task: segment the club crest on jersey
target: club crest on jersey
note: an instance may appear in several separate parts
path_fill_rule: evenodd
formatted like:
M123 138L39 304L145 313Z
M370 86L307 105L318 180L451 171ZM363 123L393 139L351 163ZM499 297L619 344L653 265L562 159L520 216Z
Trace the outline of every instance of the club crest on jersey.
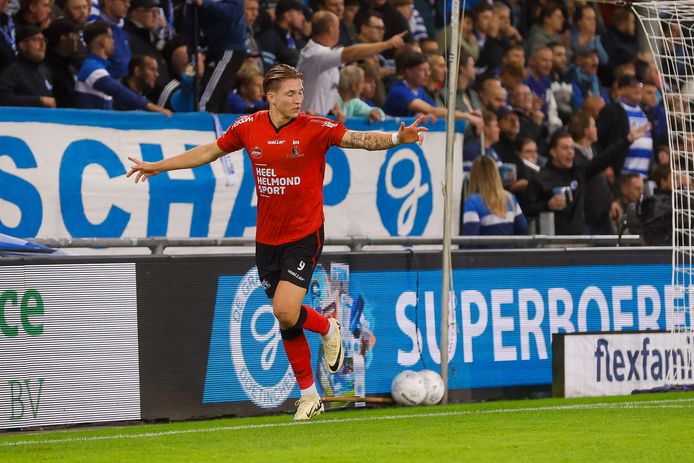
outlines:
M299 146L297 145L295 145L292 147L291 154L287 155L287 158L293 158L302 157L305 155L304 154L299 152Z
M254 146L249 153L252 158L256 159L261 157L262 155L262 149L258 146Z

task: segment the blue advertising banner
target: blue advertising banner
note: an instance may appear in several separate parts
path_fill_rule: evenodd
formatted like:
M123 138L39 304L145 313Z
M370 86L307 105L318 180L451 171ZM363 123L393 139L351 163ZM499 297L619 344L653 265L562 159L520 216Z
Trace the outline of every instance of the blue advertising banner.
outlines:
M216 119L207 113L175 114L171 119L156 113L25 108L0 108L0 233L20 238L47 236L55 238L84 237L135 238L147 236L184 237L255 237L257 200L254 176L245 150L230 153L216 162L188 170L165 172L137 185L126 175L132 164L128 157L155 162L216 139L215 121L223 131L237 118L233 115L223 115ZM445 124L440 121L430 126L423 145L401 145L386 151L352 150L334 146L327 152L323 194L327 236L442 236L443 197L439 188L445 177ZM350 119L345 124L348 129L398 131L399 118L371 124L361 119ZM452 190L454 203L459 204L462 187L462 165L456 165ZM457 205L453 207L455 224L459 209ZM460 125L456 143L462 141Z
M461 268L454 270L449 325L450 389L547 385L551 383L551 333L653 330L668 329L672 322L665 316L674 296L670 283L671 266L658 264L592 265L487 268ZM403 369L438 369L440 358L440 296L442 275L440 270L353 270L338 259L318 267L305 302L330 317L341 320L346 360L344 368L336 375L327 375L323 368L318 335L308 335L318 387L327 395L355 395L389 393L392 378ZM250 401L262 408L271 409L298 395L298 389L281 345L278 326L258 279L255 267L243 275L219 275L203 398L204 404Z

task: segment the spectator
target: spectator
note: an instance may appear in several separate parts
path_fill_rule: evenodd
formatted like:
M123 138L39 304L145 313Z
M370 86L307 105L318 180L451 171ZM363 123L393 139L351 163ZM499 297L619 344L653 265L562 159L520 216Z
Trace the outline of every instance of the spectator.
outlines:
M370 106L359 98L364 86L365 76L363 69L355 65L350 65L343 67L340 71L340 78L337 103L340 107L340 112L347 117L358 117L367 118L371 122L380 121L385 118L385 114L380 108Z
M515 66L526 67L525 52L523 47L519 44L515 44L509 46L504 52L502 59L501 65L513 64Z
M503 87L509 92L528 78L528 74L526 69L524 66L520 66L515 63L506 63L502 65L499 74L499 79Z
M617 202L612 224L614 228L619 233L624 232L622 222L625 215L629 209L629 206L636 203L643 195L644 191L644 179L639 175L635 173L627 173L620 176L619 181L619 196Z
M343 21L345 9L345 4L344 0L320 0L320 10L329 11L335 14L339 21L340 36L337 45L344 46L351 45L353 42Z
M378 80L378 72L371 62L363 62L358 65L364 72L364 83L360 97L365 102L370 106L375 107L381 107L373 101L376 93L376 83Z
M502 164L500 157L493 147L500 140L500 131L496 114L486 110L482 112L484 125L483 132L484 149L483 154L490 157L498 165ZM467 161L474 159L463 159Z
M625 136L615 139L611 145L586 164L576 164L573 139L568 132L561 130L555 132L550 139L549 147L550 159L547 165L536 175L531 178L526 190L527 216L536 217L541 212L554 212L555 234L560 235L581 235L585 228L585 182L602 171L631 143L643 135L648 126L642 126L633 129Z
M370 10L361 16L357 23L358 33L356 39L356 43L365 44L383 42L385 28L382 15L374 10ZM376 68L378 75L375 92L374 99L380 107L384 103L386 95L387 85L390 81L390 77L395 74L395 65L393 60L387 60L382 54L375 54L371 57L365 59Z
M129 64L129 69L128 76L122 80L122 85L137 95L144 96L154 87L158 78L158 65L157 61L154 57L146 55L133 55ZM114 100L114 109L124 111L144 109L142 104L138 100L134 105L132 100L123 98ZM162 109L160 112L170 115L170 111Z
M502 162L516 164L520 162L519 158L516 154L516 146L520 129L518 114L515 113L512 107L504 105L497 110L497 122L500 130L499 141L494 145L494 149L499 156Z
M572 87L572 94L573 106L576 108L582 108L585 97L592 95L600 96L607 100L609 97L602 84L597 74L599 62L598 52L593 48L587 47L576 50L575 61L575 66L570 73L568 77Z
M526 43L526 50L531 51L535 50L540 45L547 45L554 42L562 42L561 33L564 27L564 23L565 17L561 5L557 3L550 3L543 7L540 16L540 24L534 24L531 28Z
M604 172L597 172L592 178L587 180L585 187L585 208L586 234L595 235L612 235L616 232L611 223L611 218L617 215L618 211L608 180ZM569 132L573 138L577 164L586 164L599 155L595 145L597 142L597 128L594 120L587 112L579 111L572 116L569 126Z
M222 0L216 1L206 0L192 0L192 4L188 5L189 13L193 7L198 9L198 19L201 36L200 44L206 48L206 65L201 87L203 89L198 106L199 111L222 112L226 105L226 98L228 93L234 86L234 80L236 73L246 58L246 40L247 26L245 22L243 0ZM188 25L189 31L192 26L189 20Z
M446 98L444 93L444 89L447 73L447 64L445 58L439 54L426 55L429 61L431 73L428 81L425 87L425 91L434 102L436 106L445 107L446 105Z
M507 101L507 92L503 87L499 79L493 78L486 78L479 85L479 94L481 103L486 110L496 113L500 107L506 105Z
M658 102L658 90L656 85L651 81L644 82L642 95L641 106L653 128L653 139L656 146L662 145L667 143L667 126L665 110L662 101Z
M423 53L427 55L442 54L439 46L435 39L431 38L425 38L420 41L420 47Z
M0 72L9 66L15 59L15 52L16 48L15 37L16 31L13 18L7 12L9 0L0 0Z
M407 53L401 56L397 66L404 78L391 86L384 107L386 114L398 117L408 117L420 113L437 117L446 117L447 111L446 107L437 107L434 102L426 93L424 88L430 76L430 68L427 57L420 53ZM455 111L455 118L471 121L478 117L465 112Z
M496 0L493 5L493 14L498 20L499 39L503 48L506 49L511 45L519 44L523 42L523 38L517 29L513 25L511 19L512 14L511 9L507 4L500 0Z
M176 112L190 112L195 111L194 90L194 79L197 70L197 78L200 79L204 72L204 54L198 54L198 62L196 67L189 61L188 46L184 43L180 42L176 43L177 39L175 38L166 47L171 49L171 55L169 59L169 74L175 77L164 87L159 97L158 105Z
M479 58L477 62L478 66L487 72L496 75L499 73L499 69L503 60L504 46L499 38L500 37L499 26L499 19L495 16L493 16L488 29L488 32L484 47L481 49Z
M262 52L255 37L259 32L259 27L256 20L258 19L260 8L258 0L244 0L244 14L247 27L246 46L246 51L247 57L246 62L252 62L258 70L263 70L264 68L262 58Z
M358 33L356 25L357 17L360 11L360 0L345 0L345 9L341 23L344 25L352 44L354 42Z
M70 21L81 29L86 25L89 15L89 4L88 0L64 0L61 5L64 15L64 17Z
M150 99L156 99L165 85L170 79L168 73L168 69L167 64L162 53L157 46L158 38L156 33L158 25L159 4L158 0L130 0L130 7L124 28L127 34L132 54L153 57L157 63L159 76L155 85L149 95Z
M49 73L43 62L46 50L46 40L39 27L35 25L29 24L17 29L16 38L18 54L17 59L0 74L0 105L5 106L45 107L56 108L56 102L51 91L52 85Z
M371 0L371 4L373 9L381 14L384 21L385 29L384 40L388 40L395 35L403 35L407 42L412 40L409 34L410 31L408 22L392 4L390 0ZM392 59L395 55L394 50L387 50L384 54L388 59Z
M489 31L492 26L492 21L494 17L492 6L488 3L483 1L478 3L472 10L471 12L474 22L474 32L477 44L481 53L485 46ZM478 63L479 66L479 59L475 59Z
M138 109L160 112L170 116L170 111L150 102L143 96L133 91L111 76L107 71L108 59L114 52L115 47L112 28L108 23L98 20L88 25L84 31L84 38L90 52L79 73L75 88L75 106L79 108L92 109L113 109L115 103L118 107Z
M588 113L593 119L597 121L601 112L605 105L605 100L600 96L594 95L590 95L584 99L584 103L582 109Z
M392 4L401 15L406 19L411 36L414 41L417 42L428 37L427 31L421 15L417 10L414 4L414 0L391 0Z
M573 91L572 86L568 79L567 62L567 51L565 46L560 43L553 43L549 45L553 54L553 64L550 78L552 83L550 88L557 104L558 115L562 122L567 123L574 109L573 104Z
M479 95L472 85L474 81L476 73L474 59L469 55L463 53L460 57L460 63L458 77L458 88L456 106L456 110L468 113L472 116L469 120L465 127L463 135L463 153L464 159L474 159L481 150L481 145L480 134L482 130L483 122L481 116L482 103Z
M636 39L636 19L630 8L617 8L612 15L612 24L609 28L603 42L605 50L610 58L608 66L609 72L606 74L611 75L618 66L631 62L636 56L638 51L638 47Z
M601 37L597 33L597 16L596 11L593 6L586 4L581 5L577 5L574 14L574 26L571 32L571 49L574 53L580 49L590 48L595 49L601 66L607 65L609 61L609 57L602 44Z
M36 25L42 30L48 27L51 21L51 17L53 5L53 0L19 0L20 10L14 15L14 22L17 28L23 27L29 25Z
M528 234L528 224L515 196L511 193L504 190L496 163L489 156L479 156L473 163L470 175L469 190L471 194L465 202L463 220L462 234L466 236L523 235Z
M79 71L73 65L73 59L78 50L79 36L76 24L66 18L61 18L54 21L44 32L47 42L45 64L52 78L52 93L56 100L57 107L65 108L74 107L74 97L75 77Z
M598 132L599 143L602 148L614 140L624 137L631 127L644 125L649 121L640 106L642 95L642 85L634 75L623 75L618 82L619 94L620 98L605 107L601 112L598 121ZM630 147L624 147L623 164L616 164L612 166L616 173L639 173L643 178L647 178L653 153L653 141L650 131L646 131L639 139L634 140Z
M114 50L110 56L107 71L115 79L120 79L128 75L128 65L132 54L127 34L124 29L124 19L127 15L129 3L129 0L100 0L101 13L99 19L110 25L114 42Z
M461 50L471 55L476 61L479 57L480 49L475 32L473 19L468 15L465 16L461 22L461 35L460 46ZM444 48L444 44L451 43L450 28L442 28L443 34L440 35L443 37L447 37L447 41L437 40L440 48Z
M303 111L319 115L327 115L331 110L335 110L336 92L339 82L339 68L341 64L359 60L390 49L401 47L404 43L401 35L395 35L387 41L370 44L357 44L346 47L332 48L336 45L339 35L339 21L333 13L328 11L319 11L312 17L312 38L302 50L297 69L304 74L305 97L303 103Z
M542 127L544 119L544 114L534 106L534 101L532 93L527 85L521 83L512 90L510 100L511 104L519 118L519 138L530 138L537 141L538 145L541 149L545 147Z
M262 51L263 62L266 70L279 63L296 66L299 58L299 52L303 44L295 42L295 34L300 32L305 20L303 9L303 5L297 0L279 0L275 12L275 20L272 26L260 34L258 38L258 44Z
M256 68L253 64L246 63L241 68L237 76L236 89L230 93L227 99L227 112L235 114L249 114L254 113L260 110L268 109L268 103L264 100L263 83L264 74Z
M538 147L534 140L526 137L527 138L522 138L518 144L518 152L520 157L530 176L531 177L540 171L546 160L539 156Z
M544 114L548 132L551 133L562 126L562 122L558 115L558 110L556 101L551 90L552 82L549 76L552 70L553 62L553 55L551 49L545 45L540 45L533 49L529 62L529 76L524 83L530 88L536 98L542 102L542 110Z

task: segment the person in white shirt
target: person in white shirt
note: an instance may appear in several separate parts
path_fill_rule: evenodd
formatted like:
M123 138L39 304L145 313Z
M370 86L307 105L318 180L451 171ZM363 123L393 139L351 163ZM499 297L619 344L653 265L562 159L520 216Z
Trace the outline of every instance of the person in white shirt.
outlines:
M340 30L339 20L335 14L329 11L319 11L314 14L312 20L312 35L311 39L302 50L297 66L298 70L304 74L304 95L303 110L307 113L324 116L332 111L340 118L339 110L336 106L338 85L340 76L339 68L342 64L360 60L389 49L397 49L404 45L403 38L407 32L395 35L386 41L371 43L363 43L344 47L332 48L338 43Z

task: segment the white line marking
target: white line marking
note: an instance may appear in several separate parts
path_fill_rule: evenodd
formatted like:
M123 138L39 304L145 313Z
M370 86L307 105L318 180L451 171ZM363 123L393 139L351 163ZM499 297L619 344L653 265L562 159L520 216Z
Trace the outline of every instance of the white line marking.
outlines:
M527 412L563 411L602 409L654 409L677 408L693 408L694 397L689 399L667 399L651 401L610 402L552 406L496 409L468 410L446 412L416 413L400 415L388 415L346 418L325 419L314 421L288 422L216 427L130 434L118 434L98 436L72 437L60 439L28 440L5 442L0 442L0 447L6 447L45 444L54 444L140 438L155 437L225 431L235 431L270 428L276 428L296 426L391 420L436 417L491 414Z

